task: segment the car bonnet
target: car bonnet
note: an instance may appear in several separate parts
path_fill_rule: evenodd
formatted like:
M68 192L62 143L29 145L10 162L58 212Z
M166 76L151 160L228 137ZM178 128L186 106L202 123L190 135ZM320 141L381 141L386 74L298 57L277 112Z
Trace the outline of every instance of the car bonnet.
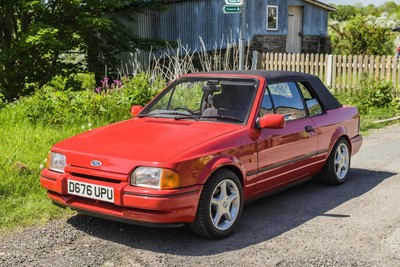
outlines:
M130 173L135 166L145 165L156 166L162 165L172 158L187 150L200 146L217 137L235 130L244 126L226 123L200 122L188 120L159 119L151 118L135 118L87 132L67 139L53 146L52 151L62 153L66 155L68 165L118 173ZM95 165L90 164L94 161L98 161Z

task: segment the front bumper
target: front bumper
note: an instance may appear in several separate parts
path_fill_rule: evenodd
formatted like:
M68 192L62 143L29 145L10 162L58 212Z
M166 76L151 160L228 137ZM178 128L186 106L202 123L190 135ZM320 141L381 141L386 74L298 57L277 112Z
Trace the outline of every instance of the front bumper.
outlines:
M170 190L161 190L148 188L129 186L129 175L125 175L109 173L99 172L92 173L91 170L73 167L68 167L68 172L61 174L44 169L41 174L40 179L40 185L48 190L48 196L54 203L54 204L75 209L79 212L98 217L130 223L143 225L156 226L165 226L194 221L198 203L203 185L198 185L182 188ZM114 203L108 203L103 201L72 195L67 193L67 183L68 179L72 179L76 181L114 188Z

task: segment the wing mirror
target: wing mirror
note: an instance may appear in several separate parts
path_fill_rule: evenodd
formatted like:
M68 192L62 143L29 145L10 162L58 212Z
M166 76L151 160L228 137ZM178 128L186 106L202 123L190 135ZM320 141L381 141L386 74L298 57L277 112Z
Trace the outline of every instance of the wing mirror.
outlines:
M134 105L133 107L132 105L130 112L133 117L136 117L140 112L143 108L142 106L138 105Z
M268 128L272 128L277 129L286 127L285 126L285 120L284 115L280 114L266 114L262 117L257 119L256 125L259 129Z

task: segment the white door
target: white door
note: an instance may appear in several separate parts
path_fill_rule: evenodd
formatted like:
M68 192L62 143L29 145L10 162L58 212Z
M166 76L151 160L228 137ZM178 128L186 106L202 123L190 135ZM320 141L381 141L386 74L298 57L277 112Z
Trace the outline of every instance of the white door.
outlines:
M303 23L303 12L302 7L298 6L289 6L288 15L288 33L286 47L286 51L289 53L300 53L301 51L301 38Z

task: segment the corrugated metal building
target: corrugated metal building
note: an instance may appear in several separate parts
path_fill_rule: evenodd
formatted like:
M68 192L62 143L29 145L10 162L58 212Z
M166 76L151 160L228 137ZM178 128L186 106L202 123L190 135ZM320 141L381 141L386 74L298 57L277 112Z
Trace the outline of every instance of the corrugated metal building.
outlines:
M251 45L251 49L263 52L315 53L330 52L330 43L327 33L328 13L336 10L335 8L318 1L310 0L246 0L247 8L245 40ZM174 41L180 40L181 44L193 51L200 51L201 45L200 36L204 42L207 50L212 50L216 47L225 48L228 42L237 43L240 32L240 14L223 14L224 0L183 0L179 1L166 1L169 10L162 12L151 12L147 14L136 14L137 23L134 28L139 36L152 38L154 37Z

